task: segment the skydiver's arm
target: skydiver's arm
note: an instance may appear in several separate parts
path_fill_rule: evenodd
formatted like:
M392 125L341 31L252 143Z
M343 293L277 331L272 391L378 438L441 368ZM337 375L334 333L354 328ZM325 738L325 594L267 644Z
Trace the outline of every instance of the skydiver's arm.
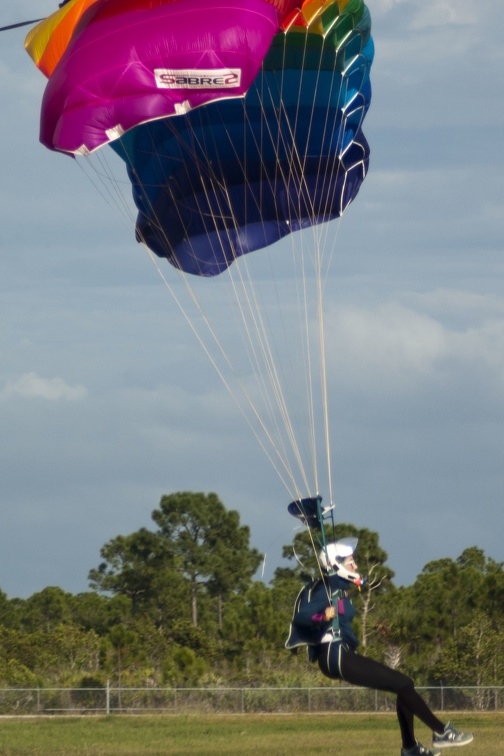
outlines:
M297 613L294 619L294 624L299 627L310 628L316 625L329 624L335 615L335 610L333 606L327 606L327 596L323 595L318 599L313 600Z

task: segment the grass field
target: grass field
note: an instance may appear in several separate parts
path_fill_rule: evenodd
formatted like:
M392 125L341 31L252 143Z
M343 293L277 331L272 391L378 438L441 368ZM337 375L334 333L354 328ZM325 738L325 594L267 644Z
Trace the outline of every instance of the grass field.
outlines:
M0 756L159 756L169 754L173 756L282 756L328 754L343 756L399 756L401 747L395 715L247 715L199 716L195 715L27 718L0 718ZM504 753L504 711L493 714L459 714L452 719L459 728L474 732L475 741L462 751L454 751L465 756L499 756ZM427 746L430 742L430 733L421 725L417 732L417 738Z

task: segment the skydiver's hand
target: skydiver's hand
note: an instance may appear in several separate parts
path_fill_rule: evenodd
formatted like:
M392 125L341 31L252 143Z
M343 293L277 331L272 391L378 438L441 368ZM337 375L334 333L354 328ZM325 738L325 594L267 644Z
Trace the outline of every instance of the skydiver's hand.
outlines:
M325 608L324 613L324 620L325 622L329 622L330 620L334 619L335 615L335 607L333 606L329 606Z

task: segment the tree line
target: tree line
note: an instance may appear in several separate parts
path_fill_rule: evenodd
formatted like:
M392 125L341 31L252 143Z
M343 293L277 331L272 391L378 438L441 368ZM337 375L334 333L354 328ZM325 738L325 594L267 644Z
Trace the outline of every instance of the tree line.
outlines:
M227 509L215 493L179 492L164 496L152 514L154 529L143 528L129 535L118 535L101 547L101 563L89 572L90 591L74 595L50 586L26 599L9 598L0 590L0 687L98 687L109 681L119 686L320 685L319 670L307 662L305 653L293 655L283 649L294 602L301 585L318 572L309 533L300 531L282 551L290 566L278 568L269 584L254 578L263 556L250 545L250 532L236 511ZM457 559L443 558L427 563L412 586L397 588L377 533L348 524L337 525L336 538L350 535L359 537L356 557L367 583L352 597L357 610L355 629L361 643L361 652L401 669L423 685L504 685L504 564L496 562L475 546L464 550Z

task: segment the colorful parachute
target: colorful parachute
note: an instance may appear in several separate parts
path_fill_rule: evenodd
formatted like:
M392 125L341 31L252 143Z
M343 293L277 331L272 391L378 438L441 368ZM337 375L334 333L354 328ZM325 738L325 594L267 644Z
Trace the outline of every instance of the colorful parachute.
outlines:
M338 284L329 271L335 233L326 221L340 217L358 192L368 170L369 148L361 128L372 97L369 77L373 56L370 14L361 0L69 0L57 12L36 27L26 40L27 50L48 78L41 111L41 140L48 148L74 155L95 154L105 175L116 173L101 157L108 154L122 171L116 152L126 165L136 207L136 237L158 256L189 275L167 278L158 266L161 275L295 502L320 490L319 451L325 451L328 498L332 503L329 400L323 300ZM212 286L205 286L204 276L216 277ZM122 201L120 185L109 179ZM273 244L286 236L293 244Z
M49 77L42 105L41 140L48 148L75 154L88 154L108 142L126 162L138 211L136 237L175 266L195 275L212 276L224 271L238 256L268 245L297 229L339 217L356 195L368 169L369 148L360 128L371 100L369 73L373 55L369 13L362 0L307 0L297 9L297 0L143 0L71 0L29 34L26 45L35 62Z

